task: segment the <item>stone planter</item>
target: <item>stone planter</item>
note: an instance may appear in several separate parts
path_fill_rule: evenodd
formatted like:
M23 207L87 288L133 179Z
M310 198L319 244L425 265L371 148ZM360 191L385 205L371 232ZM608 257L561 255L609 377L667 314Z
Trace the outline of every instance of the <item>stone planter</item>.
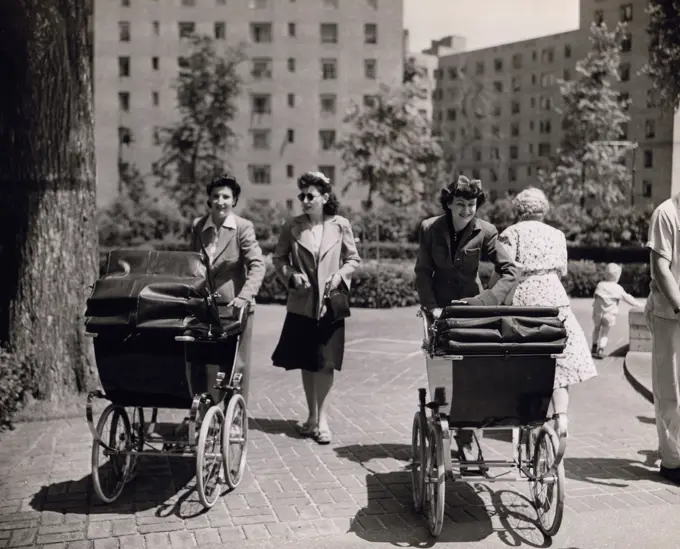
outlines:
M646 324L644 314L644 308L634 308L629 311L629 352L652 352L652 340L651 333Z

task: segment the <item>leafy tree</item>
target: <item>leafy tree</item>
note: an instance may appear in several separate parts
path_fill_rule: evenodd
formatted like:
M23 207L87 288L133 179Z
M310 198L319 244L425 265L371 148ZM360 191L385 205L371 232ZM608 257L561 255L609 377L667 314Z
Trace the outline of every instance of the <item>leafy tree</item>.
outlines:
M159 197L154 197L149 193L147 183L134 166L120 164L121 183L121 191L115 201L107 208L98 213L99 244L104 247L130 247L180 241L188 225L187 219L182 217L175 204L170 201L163 202Z
M621 139L623 127L630 119L626 111L628 105L612 86L612 82L619 80L621 42L624 36L625 26L619 23L613 31L608 31L606 25L591 25L591 38L592 48L585 58L576 63L578 77L570 81L560 81L563 102L562 113L563 139L551 172L541 174L541 183L553 200L559 203L574 202L583 206L594 204L609 208L619 205L630 196L631 175L625 163L625 157L638 146L632 142Z
M280 233L280 229L284 222L293 215L280 203L274 206L269 203L262 203L255 200L252 200L247 202L240 215L252 222L255 228L256 238L261 241L266 241L277 237Z
M367 197L363 204L366 209L371 209L376 195L389 204L400 206L413 204L420 200L428 181L432 178L442 158L441 148L432 134L430 122L420 111L423 102L428 100L429 92L421 78L416 75L408 82L397 88L382 86L372 105L363 107L353 104L344 119L347 130L345 136L336 145L341 152L348 180L343 192L354 186L366 186Z
M659 94L661 102L676 108L680 105L680 0L650 0L647 11L649 15L648 32L650 38L648 63L644 71L651 77Z
M182 60L176 86L179 121L161 130L159 136L163 153L155 168L160 187L177 203L180 213L187 219L197 216L202 212L204 204L204 184L225 168L225 155L236 147L236 135L230 126L238 111L237 99L242 89L242 79L238 72L238 67L246 58L242 47L226 49L224 54L218 53L212 39L207 36L192 36L191 41L191 54Z
M69 398L76 392L91 389L96 379L91 342L84 334L84 304L97 275L97 247L95 217L95 166L91 74L87 28L87 7L84 2L3 0L0 5L0 76L3 82L0 98L0 267L0 340L11 348L14 358L21 366L26 394L56 404Z

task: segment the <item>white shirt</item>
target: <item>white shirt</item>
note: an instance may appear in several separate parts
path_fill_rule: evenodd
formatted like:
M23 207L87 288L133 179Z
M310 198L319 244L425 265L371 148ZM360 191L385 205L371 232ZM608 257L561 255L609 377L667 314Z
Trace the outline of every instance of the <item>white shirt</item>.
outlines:
M318 256L320 251L321 243L323 235L323 229L324 227L322 223L318 225L311 225L310 229L312 237L312 250L314 254Z
M212 229L212 237L208 245L205 246L211 261L214 261L217 251L217 246L221 228L236 229L236 222L233 213L230 213L223 222L220 227L216 227L214 223L211 215L209 215L203 227L202 233Z

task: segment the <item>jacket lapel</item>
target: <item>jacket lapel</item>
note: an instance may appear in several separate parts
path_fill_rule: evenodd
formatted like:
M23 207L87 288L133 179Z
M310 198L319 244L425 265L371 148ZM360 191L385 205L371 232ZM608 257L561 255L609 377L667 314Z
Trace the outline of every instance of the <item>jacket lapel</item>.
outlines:
M333 217L325 221L324 224L322 239L319 254L319 261L321 261L326 253L342 240L342 235L341 230Z
M236 233L236 229L229 228L224 226L220 228L219 235L215 252L213 263L215 263L228 246Z
M313 238L310 229L306 225L303 219L297 219L291 229L292 236L297 241L300 246L304 248L314 257L315 255L313 251Z

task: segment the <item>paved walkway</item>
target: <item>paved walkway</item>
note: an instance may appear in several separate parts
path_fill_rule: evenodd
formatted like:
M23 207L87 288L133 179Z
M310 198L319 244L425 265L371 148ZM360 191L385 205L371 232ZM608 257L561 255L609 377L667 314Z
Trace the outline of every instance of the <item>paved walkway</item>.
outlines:
M332 411L333 444L324 447L295 435L294 424L306 414L299 373L286 373L270 366L270 357L285 313L281 306L259 307L255 330L248 466L244 483L233 493L226 494L210 511L204 513L195 493L192 460L160 458L141 462L138 478L131 482L118 502L108 506L95 503L89 483L91 440L84 418L18 425L16 430L0 435L0 547L91 548L99 549L213 547L365 547L372 545L428 547L433 544L426 531L424 521L410 510L410 478L406 468L410 454L411 421L417 406L417 388L426 385L424 362L418 350L421 332L414 308L391 310L354 310L348 325L348 346L344 371L337 376ZM675 518L680 510L680 489L661 481L655 471L653 407L625 381L622 357L610 357L598 363L600 376L573 388L567 456L567 510L562 528L552 547L588 549L607 546L676 548L680 529ZM534 525L525 485L504 483L460 484L447 483L447 519L438 546L475 542L474 547L548 546ZM572 306L590 338L590 300L575 300ZM611 336L613 350L627 343L626 308ZM509 444L497 436L484 438L488 454L509 452ZM654 513L654 529L648 528L650 513Z

